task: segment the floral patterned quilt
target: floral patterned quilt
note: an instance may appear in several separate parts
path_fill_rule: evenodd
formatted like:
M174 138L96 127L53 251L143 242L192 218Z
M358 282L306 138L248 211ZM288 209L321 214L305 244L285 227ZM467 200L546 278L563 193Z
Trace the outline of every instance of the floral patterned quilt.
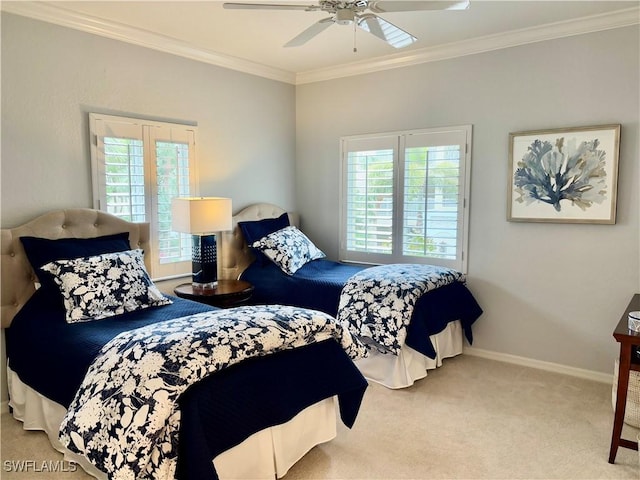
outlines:
M244 360L333 338L353 360L366 355L366 348L328 314L307 309L274 305L246 307L200 313L147 326L121 333L104 346L92 364L61 425L60 439L67 448L84 456L112 479L173 479L176 466L180 414L177 399L189 386L207 375Z
M414 307L420 296L429 291L456 281L465 282L465 276L460 272L448 268L417 264L390 264L365 269L351 276L344 286L341 293L337 319L346 328L381 352L397 355L405 340L408 326L412 316Z

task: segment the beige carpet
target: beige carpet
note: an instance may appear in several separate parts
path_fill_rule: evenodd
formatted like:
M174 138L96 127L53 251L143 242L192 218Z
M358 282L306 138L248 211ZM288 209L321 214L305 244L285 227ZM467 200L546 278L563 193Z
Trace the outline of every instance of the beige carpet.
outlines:
M289 471L285 479L587 479L640 479L639 452L621 448L614 466L607 463L612 427L611 389L608 385L470 356L461 356L445 361L444 367L431 373L411 388L392 391L373 383L367 391L360 414L353 429L339 428L337 439L313 449ZM22 431L21 424L5 413L2 417L2 479L56 480L90 478L81 472L67 473L16 473L8 471L7 460L58 460L61 456L50 447L44 433ZM636 438L639 430L625 427L625 438Z

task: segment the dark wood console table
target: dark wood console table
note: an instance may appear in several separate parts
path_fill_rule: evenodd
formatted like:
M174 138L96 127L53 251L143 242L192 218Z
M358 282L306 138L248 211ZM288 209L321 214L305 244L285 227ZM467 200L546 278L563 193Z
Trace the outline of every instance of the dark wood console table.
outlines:
M638 442L628 440L621 438L623 425L624 421L630 371L636 371L640 372L640 332L635 332L628 329L628 314L632 311L640 311L640 294L635 294L631 300L613 333L614 338L620 343L620 354L616 404L613 429L609 459L609 463L614 463L618 447L628 448L634 450L638 450Z

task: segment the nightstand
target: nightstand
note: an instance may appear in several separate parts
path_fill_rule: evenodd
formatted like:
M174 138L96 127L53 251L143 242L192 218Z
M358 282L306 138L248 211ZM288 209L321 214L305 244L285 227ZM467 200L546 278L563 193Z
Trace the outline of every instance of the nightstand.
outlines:
M240 280L218 280L216 287L205 289L197 289L193 287L191 283L187 283L179 285L174 289L174 293L179 297L222 308L228 308L242 305L249 301L255 287L248 282Z

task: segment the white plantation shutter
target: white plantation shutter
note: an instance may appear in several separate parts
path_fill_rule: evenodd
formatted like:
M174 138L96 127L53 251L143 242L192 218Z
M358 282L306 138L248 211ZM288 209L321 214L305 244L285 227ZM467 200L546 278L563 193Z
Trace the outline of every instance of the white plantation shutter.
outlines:
M142 142L136 139L125 139L113 137L104 137L106 186L106 205L108 210L121 217L126 217L134 221L142 222L145 218L144 164L142 154Z
M151 229L157 237L157 257L151 257L157 266L159 276L170 276L191 271L191 235L173 231L171 227L171 198L182 196L193 196L195 192L195 168L191 159L195 143L194 132L184 127L153 126L149 128L149 144L153 146L155 157L155 166L151 173L151 200L155 214L151 219Z
M451 131L413 134L405 137L404 154L404 171L402 252L404 256L429 258L455 262L462 255L464 224L464 173L466 142L466 132L458 130Z
M382 137L374 139L352 140L346 153L346 183L345 198L346 218L345 241L349 251L373 255L392 253L394 193L394 169L397 153L394 148L395 137Z
M466 126L342 138L341 142L343 165L340 260L367 263L426 263L451 267L466 272L465 250L467 245L468 209L465 201L469 192L469 177L471 126Z
M171 199L176 196L196 196L195 143L195 127L96 114L90 114L92 146L92 165L95 208L101 209L124 219L135 222L149 222L151 227L151 275L156 278L185 274L191 272L191 240L189 235L171 231Z

